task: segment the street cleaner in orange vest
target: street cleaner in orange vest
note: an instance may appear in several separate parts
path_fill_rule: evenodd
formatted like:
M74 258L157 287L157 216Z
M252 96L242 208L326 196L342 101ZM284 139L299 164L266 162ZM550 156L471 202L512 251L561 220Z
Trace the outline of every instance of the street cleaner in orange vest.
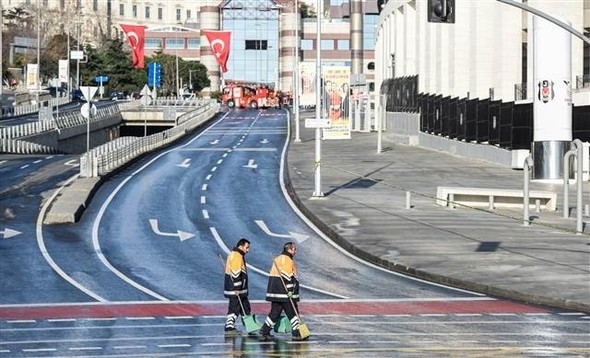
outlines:
M248 276L245 256L248 252L250 247L250 241L244 238L241 238L228 256L225 265L224 292L224 296L229 299L228 311L225 326L225 336L238 336L242 333L235 328L235 322L238 316L242 315L242 322L248 333L254 334L260 329L260 325L256 320L255 316L251 315L251 308L248 296Z
M297 303L299 300L299 282L297 276L297 269L293 259L297 248L293 242L289 242L284 245L282 253L274 258L270 272L267 288L266 301L271 301L271 309L260 331L259 340L264 341L274 339L270 332L280 319L281 313L284 311L290 323L293 340L304 340L309 338L309 331L306 325L302 323L298 311Z

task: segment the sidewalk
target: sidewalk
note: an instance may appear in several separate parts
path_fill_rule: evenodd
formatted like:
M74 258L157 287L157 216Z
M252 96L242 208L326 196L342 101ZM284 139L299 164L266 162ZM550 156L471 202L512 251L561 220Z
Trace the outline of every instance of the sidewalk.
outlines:
M343 247L371 262L429 280L472 290L495 296L575 310L590 312L590 228L581 235L575 234L575 213L568 219L562 218L562 185L532 182L530 189L556 192L558 196L558 210L537 212L531 208L532 225L523 225L522 209L495 209L460 207L453 209L435 204L437 186L448 186L523 189L523 172L481 161L394 143L383 136L383 153L377 154L377 133L352 133L352 140L322 140L321 189L324 197L312 197L314 190L315 130L304 128L302 120L300 135L302 142L290 142L287 163L293 197L306 215ZM406 209L406 191L411 192L411 209ZM575 188L570 193L570 206L575 205ZM584 203L590 203L590 194L585 194ZM588 183L584 183L584 191L588 192Z

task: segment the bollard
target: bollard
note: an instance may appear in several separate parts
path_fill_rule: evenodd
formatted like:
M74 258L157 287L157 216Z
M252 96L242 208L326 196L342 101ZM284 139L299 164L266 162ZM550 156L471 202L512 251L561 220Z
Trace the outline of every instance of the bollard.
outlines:
M406 191L406 209L410 209L412 208L411 203L411 193L410 191Z
M541 212L541 204L540 199L536 199L535 202L536 212L539 213Z
M585 203L584 212L586 216L589 216L590 214L590 205L586 204Z

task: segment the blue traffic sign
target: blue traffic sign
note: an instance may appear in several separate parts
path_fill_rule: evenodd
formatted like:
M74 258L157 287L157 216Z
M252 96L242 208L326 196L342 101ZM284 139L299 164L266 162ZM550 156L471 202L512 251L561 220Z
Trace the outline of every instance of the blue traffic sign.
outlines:
M157 62L152 62L148 64L148 86L160 88L161 86L161 64Z
M108 82L109 79L108 76L104 75L98 75L100 76L96 76L94 80L95 82L100 83Z

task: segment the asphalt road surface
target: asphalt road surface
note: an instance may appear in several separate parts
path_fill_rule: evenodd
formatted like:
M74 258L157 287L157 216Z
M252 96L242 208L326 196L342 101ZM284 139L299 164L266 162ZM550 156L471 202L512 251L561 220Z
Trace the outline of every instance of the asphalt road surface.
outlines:
M589 355L589 316L582 313L560 311L502 300L405 277L359 260L340 249L301 215L285 193L284 180L286 145L289 132L287 111L279 110L234 110L224 114L186 140L159 153L150 154L108 179L99 189L77 225L43 226L36 216L43 197L69 173L62 171L39 185L32 201L25 203L15 191L12 196L0 196L0 206L23 207L9 222L6 210L2 220L24 233L0 241L1 285L0 292L0 357L107 356L113 357L218 356L375 356L415 357L480 356L583 357ZM273 342L260 342L254 337L224 338L223 331L227 303L222 294L223 268L219 256L223 258L241 236L252 241L248 261L253 310L262 322L270 307L263 299L272 257L280 252L285 241L297 241L298 249L295 259L300 271L302 318L313 334L307 342L291 342L289 335L277 334ZM15 159L0 159L0 174L6 167L1 184L8 187L39 173L36 169L21 175ZM64 163L56 163L50 168L59 168Z

